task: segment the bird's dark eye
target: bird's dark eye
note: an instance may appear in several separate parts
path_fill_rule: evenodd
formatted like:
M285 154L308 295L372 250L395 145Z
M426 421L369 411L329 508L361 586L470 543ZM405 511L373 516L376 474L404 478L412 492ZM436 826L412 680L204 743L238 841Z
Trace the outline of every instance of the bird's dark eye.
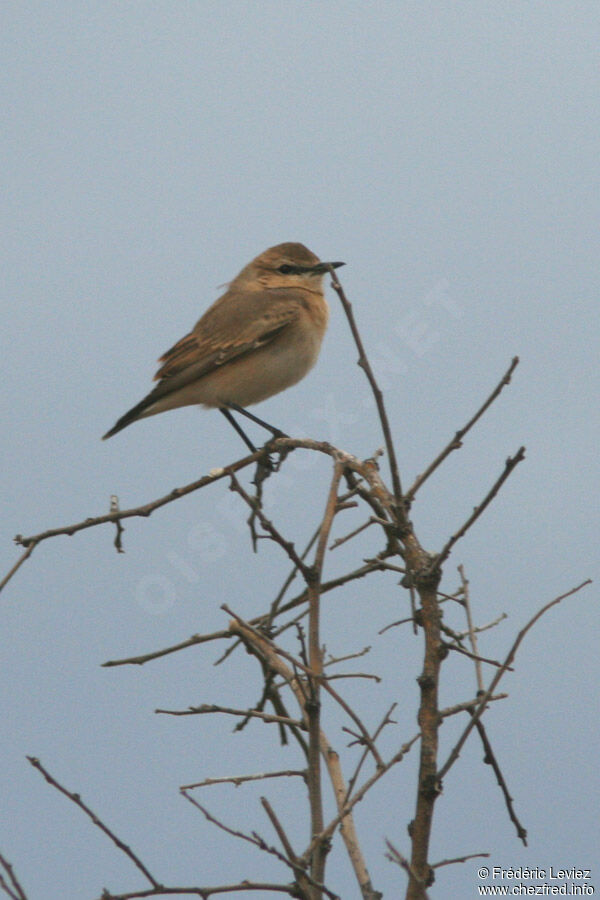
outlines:
M279 272L283 274L290 274L294 272L295 270L293 266L288 264L282 264L278 269Z

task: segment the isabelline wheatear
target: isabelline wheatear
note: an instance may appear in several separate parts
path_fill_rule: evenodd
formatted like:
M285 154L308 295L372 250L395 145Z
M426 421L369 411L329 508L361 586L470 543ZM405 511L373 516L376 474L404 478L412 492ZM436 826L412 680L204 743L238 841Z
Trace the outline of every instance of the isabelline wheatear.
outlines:
M198 404L210 408L220 408L232 422L230 409L242 411L245 407L260 402L300 381L316 362L328 320L328 308L323 292L323 277L330 267L340 267L342 262L323 263L301 243L283 243L265 251L248 264L229 285L227 291L203 315L192 330L160 358L161 366L155 376L158 384L149 394L120 418L103 437L108 438L137 420L179 407Z

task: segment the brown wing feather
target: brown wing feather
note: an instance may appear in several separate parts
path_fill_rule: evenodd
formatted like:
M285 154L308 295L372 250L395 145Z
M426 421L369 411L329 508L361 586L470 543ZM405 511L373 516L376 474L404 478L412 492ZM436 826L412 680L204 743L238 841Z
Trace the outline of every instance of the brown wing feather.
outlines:
M182 338L172 347L160 357L159 361L162 365L154 376L155 381L163 379L175 374L184 368L198 360L199 345L194 333L190 333Z
M305 300L302 292L293 290L275 291L235 291L231 289L211 306L197 323L192 332L186 335L166 352L158 361L162 364L154 378L159 382L147 396L121 417L115 425L103 438L108 438L138 419L157 401L233 359L268 343L293 322Z
M296 318L302 299L290 291L279 297L270 292L244 293L240 295L230 291L209 308L190 333L183 337L160 358L161 366L153 379L160 381L170 378L193 366L195 378L243 354L257 348L269 342Z

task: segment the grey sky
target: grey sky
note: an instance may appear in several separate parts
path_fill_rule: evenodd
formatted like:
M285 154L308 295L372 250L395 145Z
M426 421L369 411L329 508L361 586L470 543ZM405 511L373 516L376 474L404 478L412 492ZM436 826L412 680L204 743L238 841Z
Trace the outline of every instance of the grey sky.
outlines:
M1 557L6 572L17 556L11 538L105 512L114 493L124 508L152 499L242 454L221 416L188 408L141 422L104 444L99 437L150 388L156 358L182 336L245 263L272 243L301 241L322 258L347 261L340 274L386 394L404 480L409 484L485 398L516 353L522 361L508 390L424 491L412 514L423 544L435 550L481 499L509 455L525 443L528 457L446 566L444 588L456 587L456 564L467 567L478 622L508 612L509 620L487 636L481 652L499 658L536 608L595 572L598 525L598 5L594 3L494 3L134 2L3 4L2 167L5 202L2 278L4 372ZM122 891L142 886L136 871L77 812L28 768L24 754L37 754L56 776L82 795L170 883L223 881L222 858L240 854L230 877L256 875L264 862L212 831L177 794L177 785L209 776L281 765L282 755L259 728L233 739L227 722L154 717L154 708L257 699L245 660L214 669L215 650L190 650L138 669L100 669L103 660L155 649L225 625L224 600L250 618L274 595L288 567L273 547L253 556L239 503L222 484L126 526L124 556L114 553L112 529L99 529L42 545L2 595L1 851L13 862L31 899L96 898L104 885ZM512 696L489 713L488 729L531 841L526 851L517 840L479 746L470 743L447 781L434 828L433 859L488 850L492 865L593 866L598 860L597 592L594 586L550 613L527 639L505 688ZM360 456L371 455L383 440L340 306L330 291L331 320L321 359L306 381L256 410L288 432L330 440ZM324 637L331 653L377 645L365 668L385 676L376 717L396 698L401 710L389 750L414 731L421 642L393 631L381 640L376 632L406 608L404 595L389 581L341 594L327 611ZM406 826L414 810L414 757L357 815L375 885L390 898L402 895L404 875L383 858L384 835L407 851ZM328 467L299 457L266 490L271 513L295 521L294 538L301 544L323 506ZM476 896L476 862L441 870L432 896ZM443 704L461 701L474 692L472 669L453 658L443 669ZM262 826L252 790L242 815L226 790L204 799L240 827ZM331 886L346 899L354 895L350 874L334 854ZM328 563L332 570L379 548L369 539ZM458 722L442 733L449 747Z

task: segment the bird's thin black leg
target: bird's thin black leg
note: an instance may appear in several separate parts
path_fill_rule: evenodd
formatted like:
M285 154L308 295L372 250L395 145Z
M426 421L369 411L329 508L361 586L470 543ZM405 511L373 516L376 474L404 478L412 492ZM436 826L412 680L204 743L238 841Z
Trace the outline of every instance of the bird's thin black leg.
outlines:
M219 407L220 411L230 423L245 443L251 452L256 452L256 448L252 443L227 407Z
M248 418L252 421L269 431L274 437L286 437L287 435L279 429L267 423L237 404L233 403L228 403L227 406L230 410L232 409ZM222 413L225 408L221 408Z

